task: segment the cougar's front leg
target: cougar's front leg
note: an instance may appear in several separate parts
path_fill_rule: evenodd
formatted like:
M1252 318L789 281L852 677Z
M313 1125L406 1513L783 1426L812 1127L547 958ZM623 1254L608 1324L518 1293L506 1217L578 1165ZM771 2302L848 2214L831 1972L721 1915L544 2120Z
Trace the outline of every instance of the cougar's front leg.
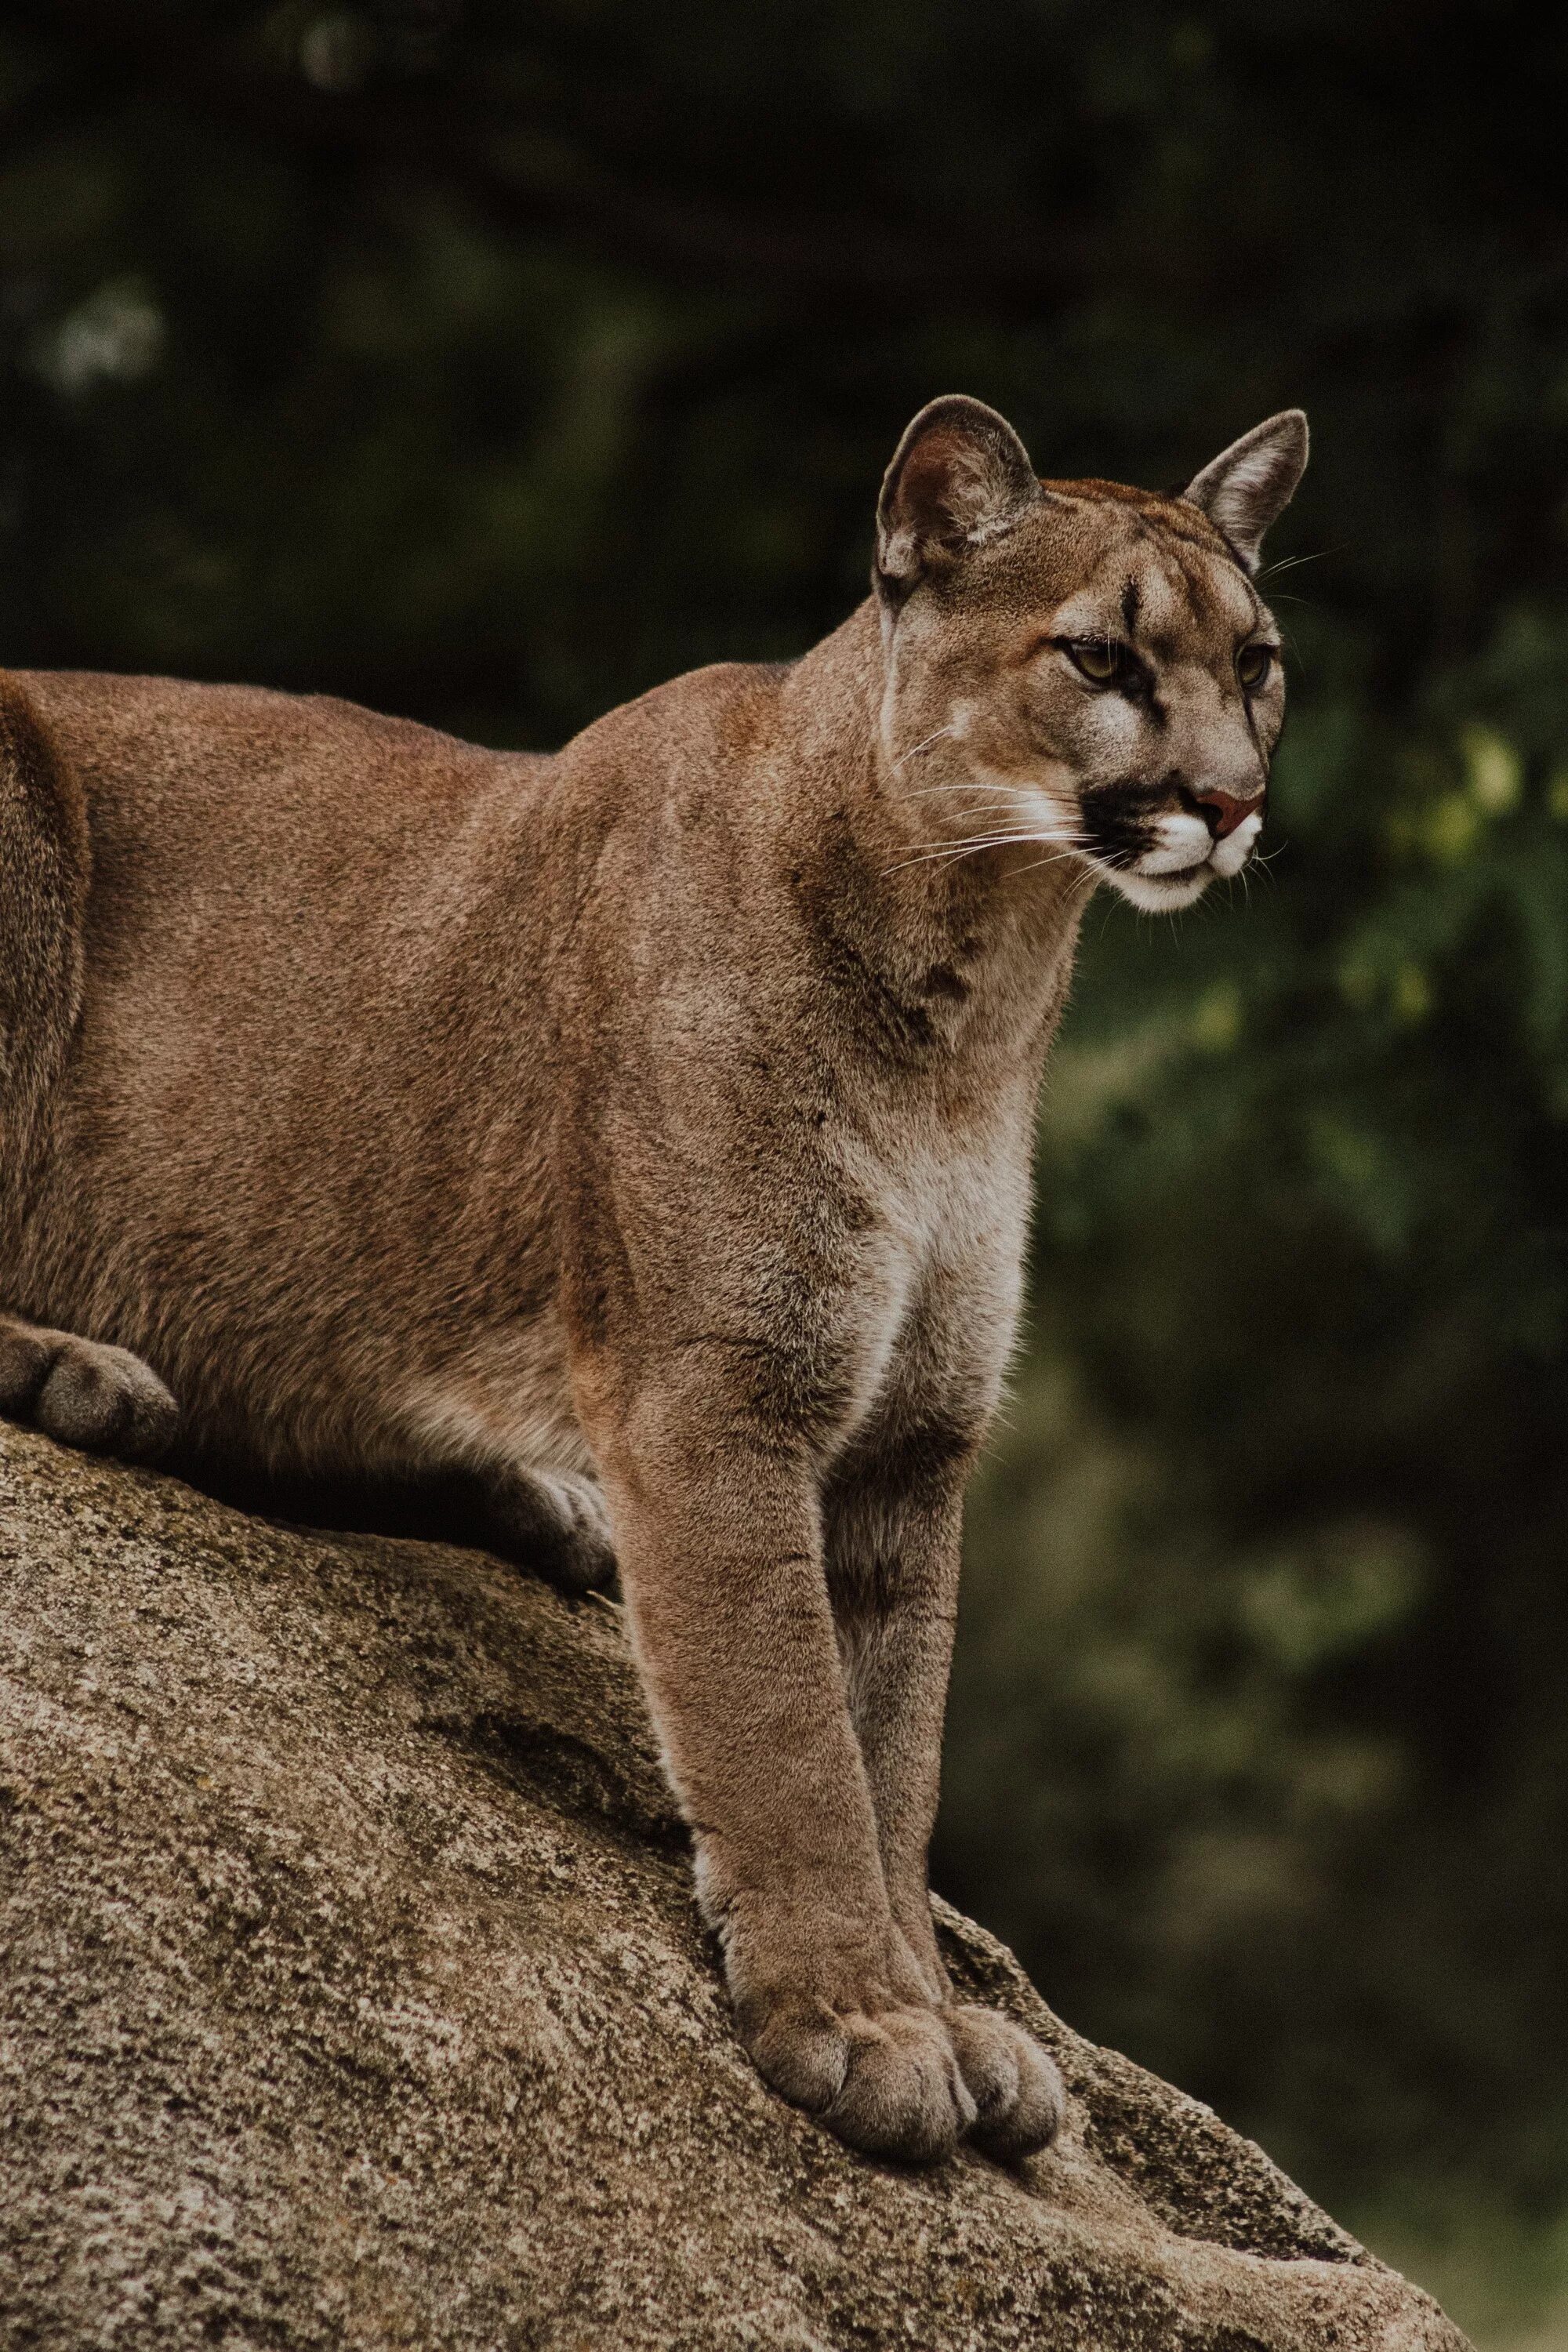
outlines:
M740 1425L713 1391L683 1385L649 1392L592 1434L605 1479L636 1650L666 1756L697 1840L700 1902L721 1938L740 2032L764 2078L850 2143L871 2151L928 2160L947 2153L975 2116L932 1986L895 1926L889 1906L869 1787L849 1717L824 1572L817 1482L805 1451Z
M66 1444L138 1461L155 1460L172 1443L178 1419L178 1408L163 1383L141 1359L122 1349L0 1314L0 1417L33 1424Z
M827 1571L852 1721L859 1742L876 1817L879 1848L893 1917L939 1998L945 1994L945 1976L934 1941L926 1860L938 1805L942 1738L957 1598L963 1487L942 1475L920 1479L895 1461L848 1465L829 1484L824 1511Z
M1064 2094L1056 2064L1021 2028L993 2011L952 2002L932 1927L927 1858L939 1800L941 1751L961 1565L963 1490L969 1459L951 1463L916 1445L887 1457L848 1467L830 1486L825 1512L830 1581L850 1704L875 1813L885 1881L896 1926L943 2008L960 2067L977 2111L972 2137L989 2154L1010 2160L1048 2145L1061 2122Z

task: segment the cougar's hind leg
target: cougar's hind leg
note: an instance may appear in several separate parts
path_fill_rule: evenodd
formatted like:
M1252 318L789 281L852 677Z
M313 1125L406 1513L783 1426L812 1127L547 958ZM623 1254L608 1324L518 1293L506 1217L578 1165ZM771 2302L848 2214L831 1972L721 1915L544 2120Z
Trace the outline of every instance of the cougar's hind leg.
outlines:
M32 1187L47 1155L51 1108L79 1015L83 985L83 928L91 860L80 784L66 768L20 684L0 673L0 1285L16 1247Z
M84 985L83 922L91 869L84 796L20 682L0 674L0 1295L16 1276L30 1217L48 1172L54 1105L79 1018ZM133 1459L153 1459L168 1446L178 1419L174 1400L150 1368L126 1350L0 1313L0 1416L31 1423L65 1444Z
M605 1505L595 1480L578 1473L534 1470L519 1465L487 1477L483 1505L483 1533L494 1548L563 1591L573 1593L607 1590L615 1581L616 1568Z
M179 1418L175 1400L145 1362L125 1349L0 1315L0 1416L35 1426L65 1444L134 1461L152 1461L163 1454L173 1439Z

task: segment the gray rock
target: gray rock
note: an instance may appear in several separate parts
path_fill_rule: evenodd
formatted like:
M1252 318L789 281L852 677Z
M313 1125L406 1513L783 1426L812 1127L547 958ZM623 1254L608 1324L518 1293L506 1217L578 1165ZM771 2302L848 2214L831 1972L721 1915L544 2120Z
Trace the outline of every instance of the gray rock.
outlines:
M857 2158L765 2092L732 2040L711 1956L693 1918L680 1828L663 1784L614 1609L563 1600L489 1559L447 1547L296 1532L229 1511L167 1479L98 1464L0 1428L0 2339L8 2350L224 2347L231 2352L594 2352L650 2347L991 2352L994 2347L1451 2352L1464 2342L1428 2299L1376 2263L1212 2113L1059 2024L998 1944L950 1911L942 1927L958 1976L1028 2023L1059 2056L1073 2098L1064 2144L1015 2174L972 2155L926 2174Z

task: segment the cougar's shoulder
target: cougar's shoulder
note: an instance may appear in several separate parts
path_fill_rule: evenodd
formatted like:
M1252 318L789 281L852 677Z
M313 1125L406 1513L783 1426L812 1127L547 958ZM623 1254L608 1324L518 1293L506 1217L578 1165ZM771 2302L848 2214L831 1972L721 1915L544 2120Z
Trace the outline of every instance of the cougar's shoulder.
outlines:
M570 740L559 756L563 768L596 793L639 795L651 805L668 804L694 783L720 775L739 788L752 759L771 748L784 723L784 686L797 665L731 663L712 664L658 685L605 713Z

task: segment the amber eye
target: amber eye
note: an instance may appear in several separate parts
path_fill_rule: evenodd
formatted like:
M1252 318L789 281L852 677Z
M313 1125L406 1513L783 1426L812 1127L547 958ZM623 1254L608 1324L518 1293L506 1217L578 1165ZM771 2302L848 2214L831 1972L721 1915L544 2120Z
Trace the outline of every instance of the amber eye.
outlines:
M1244 689L1254 690L1261 685L1268 675L1274 659L1273 649L1266 644L1253 643L1242 647L1237 654L1235 665L1237 676Z
M1080 673L1092 683L1105 686L1115 680L1121 667L1121 649L1110 640L1068 641L1063 648Z

